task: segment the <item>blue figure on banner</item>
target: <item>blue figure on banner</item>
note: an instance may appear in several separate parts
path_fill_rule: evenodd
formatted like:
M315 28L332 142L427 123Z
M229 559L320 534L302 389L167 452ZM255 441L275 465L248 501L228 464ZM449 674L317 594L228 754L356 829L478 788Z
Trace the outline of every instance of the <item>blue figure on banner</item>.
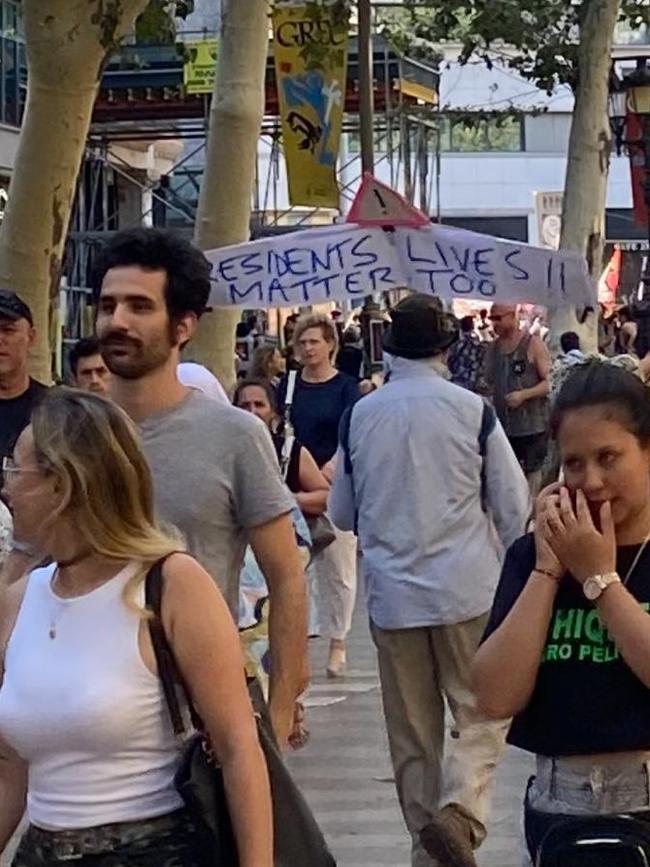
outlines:
M283 82L284 95L287 103L293 110L287 118L290 128L304 137L299 148L313 152L322 165L334 166L337 158L336 148L331 147L330 142L332 131L331 117L334 107L342 104L343 95L339 82L333 81L326 86L322 71L311 71L307 73L285 78ZM315 111L319 124L315 125L296 109L307 104ZM320 151L315 150L320 146Z

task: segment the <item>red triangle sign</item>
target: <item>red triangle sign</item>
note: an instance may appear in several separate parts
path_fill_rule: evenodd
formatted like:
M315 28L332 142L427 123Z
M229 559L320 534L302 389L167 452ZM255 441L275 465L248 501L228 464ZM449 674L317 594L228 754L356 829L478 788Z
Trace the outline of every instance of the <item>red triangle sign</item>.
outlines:
M379 181L371 173L364 173L361 185L356 195L345 222L358 224L364 226L401 226L418 227L431 225L429 218L422 212L409 203L404 197L387 185Z

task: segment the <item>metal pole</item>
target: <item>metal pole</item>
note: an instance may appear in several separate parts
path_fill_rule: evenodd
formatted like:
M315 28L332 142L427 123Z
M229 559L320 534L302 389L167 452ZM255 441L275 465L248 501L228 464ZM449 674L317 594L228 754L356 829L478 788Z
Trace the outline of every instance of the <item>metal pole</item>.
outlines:
M364 172L374 173L374 144L373 140L374 126L373 52L372 37L372 15L371 0L358 0L358 47L360 135L362 168Z

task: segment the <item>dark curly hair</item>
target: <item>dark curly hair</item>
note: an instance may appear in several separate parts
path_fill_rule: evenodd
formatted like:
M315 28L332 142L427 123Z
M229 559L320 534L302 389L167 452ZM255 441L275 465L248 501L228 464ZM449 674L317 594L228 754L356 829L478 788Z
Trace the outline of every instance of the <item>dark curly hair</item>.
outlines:
M204 254L180 235L154 228L136 228L117 233L100 252L93 271L92 285L95 302L100 298L102 284L107 272L113 268L120 267L137 266L148 271L162 271L166 272L165 298L170 319L176 320L188 313L194 313L198 318L206 311L211 285L210 280L211 266Z

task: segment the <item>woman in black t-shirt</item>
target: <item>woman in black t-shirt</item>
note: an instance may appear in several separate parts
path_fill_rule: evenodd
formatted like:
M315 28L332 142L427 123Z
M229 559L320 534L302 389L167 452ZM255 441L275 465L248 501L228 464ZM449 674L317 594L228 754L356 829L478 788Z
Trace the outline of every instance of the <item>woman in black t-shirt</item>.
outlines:
M493 718L514 716L508 742L537 755L537 773L528 790L526 802L526 833L529 851L534 860L543 832L557 821L558 815L602 815L633 812L650 819L650 616L650 391L631 372L602 361L590 361L573 369L556 398L551 425L558 444L565 482L546 489L537 501L535 534L518 540L508 552L484 639L475 659L474 678L480 706Z

